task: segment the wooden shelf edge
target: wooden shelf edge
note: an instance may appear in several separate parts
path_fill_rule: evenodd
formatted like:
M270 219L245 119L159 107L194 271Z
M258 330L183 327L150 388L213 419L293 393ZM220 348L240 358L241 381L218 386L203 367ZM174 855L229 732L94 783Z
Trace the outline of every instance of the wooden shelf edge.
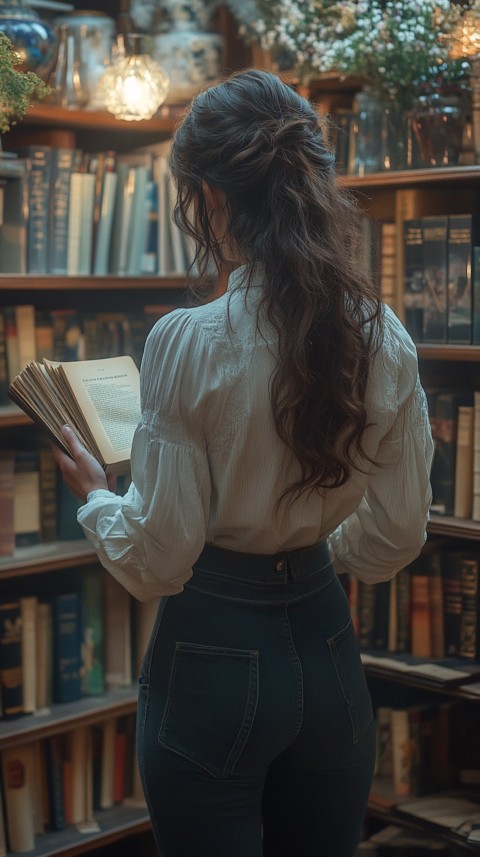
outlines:
M427 527L428 533L434 535L441 535L465 539L476 540L480 540L480 523L469 519L462 519L449 516L432 515Z
M65 831L50 832L36 836L36 846L34 851L28 852L31 857L71 857L90 852L97 846L105 846L129 836L151 830L151 825L146 807L133 808L125 804L110 810L104 810L94 814L100 827L99 831L89 834L78 833L75 828L68 827Z
M117 119L114 115L106 111L93 111L77 109L65 109L58 106L42 103L38 103L30 107L22 122L24 124L63 127L77 129L90 129L95 131L106 130L114 130L120 133L125 132L140 131L155 134L173 134L174 130L185 110L184 106L163 106L155 117L149 120L130 121Z
M467 182L480 178L480 165L472 166L458 166L434 168L423 168L414 170L394 171L368 174L363 176L349 175L338 175L338 184L351 189L383 187L390 188L405 186Z
M45 738L52 735L70 731L76 727L89 725L100 722L112 716L117 717L135 712L137 704L137 698L136 687L132 686L128 688L120 688L98 697L83 697L78 700L67 704L55 705L43 712L23 716L17 719L0 721L0 750L10 746Z
M124 276L110 275L106 276L80 275L65 276L61 275L44 275L0 274L0 290L20 290L45 291L57 290L61 291L82 290L156 290L169 289L176 290L185 289L187 285L186 275L156 276Z
M433 825L401 812L400 797L397 804L390 809L382 807L375 803L374 799L369 800L367 807L367 813L381 820L386 824L392 824L407 827L443 841L455 848L460 848L467 853L480 855L480 847L470 843L441 825Z
M17 550L14 556L0 557L0 580L21 576L28 572L32 574L77 567L98 562L98 557L86 539L63 541L41 544Z
M416 347L419 359L424 360L467 362L480 362L480 346L474 345L426 344L419 343Z

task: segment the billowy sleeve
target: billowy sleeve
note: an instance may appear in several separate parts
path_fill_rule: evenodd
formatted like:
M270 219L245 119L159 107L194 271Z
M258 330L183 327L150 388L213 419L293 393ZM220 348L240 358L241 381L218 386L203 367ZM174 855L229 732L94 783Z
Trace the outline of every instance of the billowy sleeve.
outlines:
M192 566L203 549L210 507L210 482L204 430L205 421L211 405L210 392L221 382L205 336L187 310L177 310L159 321L148 337L141 369L142 418L134 436L131 460L133 482L123 498L105 490L92 491L78 513L78 520L104 567L136 598L143 601L162 595L179 593L192 574Z
M418 556L424 544L431 500L430 472L433 455L433 445L425 394L419 379L415 346L398 321L389 312L385 321L397 338L397 369L395 381L397 393L397 410L391 426L380 442L364 495L357 509L341 523L328 539L335 567L338 573L349 572L365 583L374 583L390 579ZM376 376L376 383L391 383L391 378L382 377L380 371Z

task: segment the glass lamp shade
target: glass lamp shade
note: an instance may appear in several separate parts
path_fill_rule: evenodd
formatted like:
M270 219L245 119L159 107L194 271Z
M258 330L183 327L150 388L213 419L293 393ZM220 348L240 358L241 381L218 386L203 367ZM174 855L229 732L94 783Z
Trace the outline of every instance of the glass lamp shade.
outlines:
M125 57L107 68L98 83L97 96L105 105L106 109L120 119L129 120L150 119L165 100L169 89L169 78L157 63L148 54L138 54Z

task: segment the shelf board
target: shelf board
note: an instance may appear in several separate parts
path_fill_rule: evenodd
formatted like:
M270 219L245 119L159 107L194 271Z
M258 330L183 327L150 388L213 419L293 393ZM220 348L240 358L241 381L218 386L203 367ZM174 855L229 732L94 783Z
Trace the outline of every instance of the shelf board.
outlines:
M41 544L26 548L17 549L14 556L0 557L0 580L21 576L27 572L33 574L77 567L98 562L98 557L86 539L63 541Z
M385 825L390 824L409 828L446 842L452 848L459 849L463 852L480 856L480 846L469 843L462 837L452 832L447 828L422 821L422 819L402 813L402 802L413 800L412 796L406 799L396 798L396 804L390 808L381 806L382 797L380 795L380 804L376 802L374 793L369 800L367 810L368 814L383 821ZM459 854L457 849L454 854Z
M76 129L91 129L97 131L105 130L123 132L147 132L153 135L164 134L173 134L179 119L183 116L185 108L176 106L163 106L159 111L156 116L149 120L130 121L117 119L114 115L106 111L93 111L78 109L65 109L55 105L37 103L31 106L22 121L23 125L27 124Z
M56 705L35 714L26 715L16 719L0 721L0 750L10 746L45 738L52 735L70 731L78 726L84 726L100 722L110 717L117 717L136 712L137 702L137 688L133 686L126 688L119 688L97 697L84 697L72 703Z
M451 184L476 181L480 178L480 165L473 166L457 166L438 168L425 168L413 170L395 171L388 171L361 176L351 175L342 175L338 177L339 184L352 189L383 187L391 188L404 186L435 185Z
M186 288L186 275L158 276L119 276L115 275L101 276L82 276L42 275L0 274L0 290L20 290L47 291L56 290L60 291L85 290L105 291L110 290L157 290L168 289L177 290Z
M417 351L419 358L423 360L465 362L480 362L480 346L470 345L429 344L417 344Z
M31 424L32 420L20 408L13 404L9 405L0 406L0 428L8 428Z
M480 701L480 696L473 692L469 692L469 683L455 686L445 685L424 679L422 677L411 672L405 672L400 670L390 669L385 666L376 666L371 663L364 663L364 667L367 678L376 679L393 683L405 685L452 698L463 699L478 704ZM477 683L472 682L472 685L476 687Z
M103 810L94 814L100 830L90 834L79 833L74 827L68 827L65 831L48 832L37 836L35 842L35 850L28 852L29 857L72 857L89 852L94 848L104 846L131 835L148 831L151 827L146 807L138 807L124 804L109 810Z
M434 535L441 535L465 539L476 540L480 540L480 523L469 519L462 519L451 516L432 515L428 525L428 533Z

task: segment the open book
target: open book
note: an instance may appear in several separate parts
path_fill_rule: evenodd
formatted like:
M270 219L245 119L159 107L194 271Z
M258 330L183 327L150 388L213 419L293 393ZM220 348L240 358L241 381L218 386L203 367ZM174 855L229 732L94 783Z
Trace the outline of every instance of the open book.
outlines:
M107 473L121 474L128 471L133 433L140 420L140 393L139 372L132 358L125 356L83 361L57 363L44 359L43 363L31 362L14 378L9 389L9 397L41 427L60 448L69 454L61 430L64 425L70 426L87 449L100 463Z

